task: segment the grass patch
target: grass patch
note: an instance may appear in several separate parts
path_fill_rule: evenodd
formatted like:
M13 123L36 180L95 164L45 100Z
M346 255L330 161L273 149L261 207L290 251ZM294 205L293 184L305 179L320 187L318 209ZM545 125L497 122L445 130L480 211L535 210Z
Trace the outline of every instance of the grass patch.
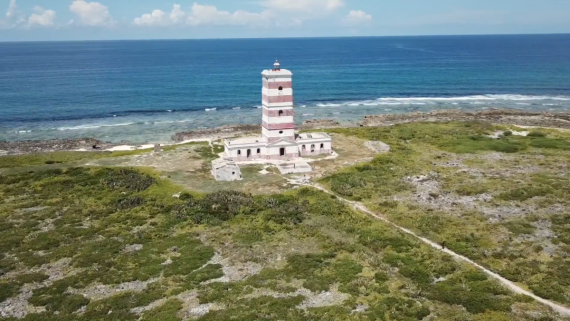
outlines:
M86 152L80 152L64 151L60 152L38 153L22 155L18 155L0 156L0 168L10 168L30 166L76 163L88 160L92 160L115 157L128 156L136 155L146 153L152 151L149 149L144 150L123 151L109 152L100 151Z
M469 137L463 137L445 141L439 144L439 147L447 151L460 154L465 153L474 153L482 151L492 151L506 153L515 153L526 149L527 147L525 144L517 140L505 138L498 140L483 136L473 136Z
M530 143L530 146L536 148L552 149L563 150L570 150L570 141L564 139L548 138L535 138L537 139L532 139Z

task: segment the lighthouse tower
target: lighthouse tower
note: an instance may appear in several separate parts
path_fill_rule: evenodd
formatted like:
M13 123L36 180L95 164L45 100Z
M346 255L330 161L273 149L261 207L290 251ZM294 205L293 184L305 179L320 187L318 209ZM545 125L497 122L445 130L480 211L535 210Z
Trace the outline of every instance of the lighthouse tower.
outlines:
M286 141L295 142L295 129L293 105L292 74L289 70L282 69L278 61L273 64L273 70L266 70L262 72L263 79L262 100L263 109L262 128L262 132L263 140L268 143L272 143L280 141Z
M263 86L262 91L262 135L254 137L243 137L232 139L228 139L224 141L225 150L223 162L213 163L212 172L217 179L234 179L236 175L235 164L226 162L225 160L237 162L262 159L269 160L290 160L301 157L308 157L332 153L332 139L324 132L295 134L295 127L293 105L292 74L289 70L281 69L280 63L276 61L272 69L262 71ZM300 172L310 168L309 164L305 167L295 165L287 170L287 174L293 171Z

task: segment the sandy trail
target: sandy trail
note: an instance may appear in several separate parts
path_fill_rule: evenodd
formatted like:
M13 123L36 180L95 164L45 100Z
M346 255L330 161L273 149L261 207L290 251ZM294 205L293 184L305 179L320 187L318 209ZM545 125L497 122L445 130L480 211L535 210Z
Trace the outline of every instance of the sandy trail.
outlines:
M350 205L356 209L366 213L375 218L385 222L407 234L411 235L416 238L429 245L435 249L446 253L457 259L468 263L476 267L514 292L518 294L522 294L530 297L537 301L550 307L561 315L570 316L570 309L564 306L555 303L540 297L520 287L514 283L506 279L498 274L487 269L481 265L464 256L456 253L448 249L444 249L438 244L426 238L420 236L410 230L400 226L390 221L384 217L370 210L360 202L350 201L339 196L331 192L325 188L315 183L311 184L301 184L304 185L316 188L328 194L333 195L343 202Z

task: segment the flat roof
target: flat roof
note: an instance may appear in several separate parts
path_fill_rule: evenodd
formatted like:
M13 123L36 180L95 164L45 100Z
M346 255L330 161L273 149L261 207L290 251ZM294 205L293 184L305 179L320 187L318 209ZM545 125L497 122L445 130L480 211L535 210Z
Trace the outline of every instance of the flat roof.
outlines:
M330 136L328 134L324 133L302 133L304 134L299 134L299 138L302 139L317 139L330 138Z
M292 72L286 69L281 69L279 70L264 70L262 73L262 75L271 76L291 76L292 74Z
M264 138L260 136L258 137L245 137L243 138L229 139L225 141L231 146L232 145L251 144L255 144L258 143L265 144Z

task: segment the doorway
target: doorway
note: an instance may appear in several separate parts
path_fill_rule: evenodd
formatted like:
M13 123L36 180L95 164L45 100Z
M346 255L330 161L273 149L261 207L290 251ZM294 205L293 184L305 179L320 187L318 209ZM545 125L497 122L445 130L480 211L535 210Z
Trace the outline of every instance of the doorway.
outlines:
M285 148L280 148L280 156L285 156Z
M247 158L250 158L251 156L251 149L248 149L247 152Z

